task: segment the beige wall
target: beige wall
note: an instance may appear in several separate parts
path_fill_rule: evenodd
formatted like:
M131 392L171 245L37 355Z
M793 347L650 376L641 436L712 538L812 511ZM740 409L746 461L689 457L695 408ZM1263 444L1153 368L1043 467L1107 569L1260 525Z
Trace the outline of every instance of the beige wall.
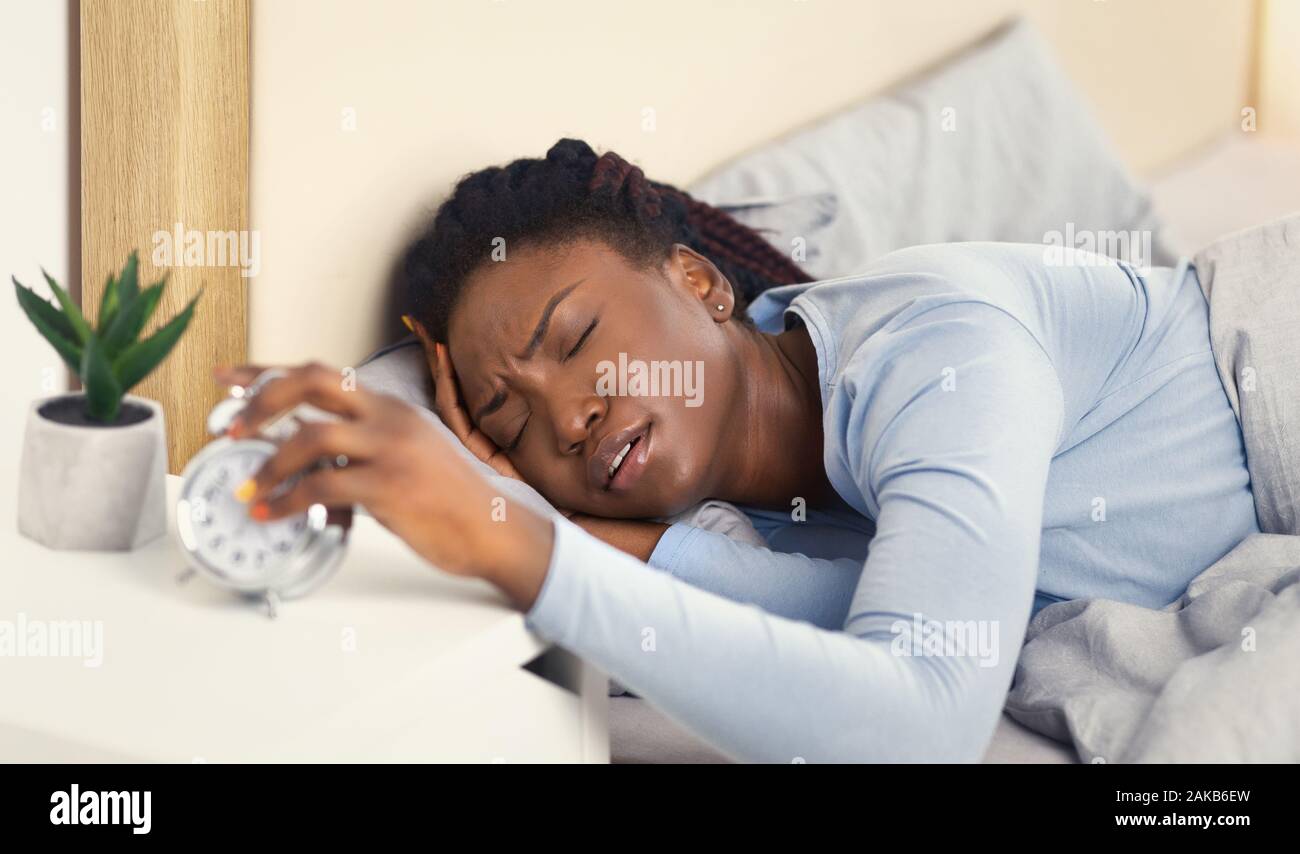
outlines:
M68 9L64 0L36 3L3 0L0 4L0 182L0 271L3 275L0 298L0 363L6 367L0 406L0 472L16 472L27 410L32 400L66 388L67 375L61 360L30 324L17 305L10 276L50 298L40 272L41 265L64 286L75 281L76 263L69 255L69 86ZM7 506L13 499L14 479L4 478L0 505Z
M1027 12L1051 41L1125 159L1137 172L1149 173L1236 123L1250 91L1255 0L794 0L610 2L606 0L254 0L251 226L261 232L262 269L250 286L250 356L259 361L298 360L312 355L348 365L386 337L383 289L398 251L459 175L487 164L542 153L560 135L582 136L598 147L615 148L661 179L685 184L732 154L857 100L967 43L1017 8ZM643 129L644 109L654 109L655 129Z

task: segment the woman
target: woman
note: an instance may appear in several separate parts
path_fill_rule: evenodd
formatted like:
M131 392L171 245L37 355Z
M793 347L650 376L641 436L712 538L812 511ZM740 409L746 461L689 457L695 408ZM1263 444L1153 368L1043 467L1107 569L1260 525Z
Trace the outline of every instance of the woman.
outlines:
M731 219L644 175L616 155L563 139L541 160L522 160L465 177L407 258L414 322L430 344L442 414L465 444L501 471L516 472L573 517L551 521L524 507L503 500L421 417L392 398L341 390L337 372L311 365L265 386L237 430L252 431L269 415L304 400L344 415L342 423L304 430L256 476L258 517L277 518L314 504L360 503L439 568L492 580L523 610L532 629L591 661L711 742L741 759L780 761L979 761L996 725L1033 609L1060 599L1099 595L1159 608L1257 526L1240 433L1210 354L1205 303L1191 268L1139 270L1080 252L1049 266L1041 246L962 244L910 248L882 258L860 274L818 284ZM662 387L654 397L599 386L611 366L633 361L701 366L704 381L697 407ZM767 535L767 549L696 529L641 521L676 513L710 497L740 504ZM276 484L314 459L341 454L352 463L306 477L285 497L264 501Z

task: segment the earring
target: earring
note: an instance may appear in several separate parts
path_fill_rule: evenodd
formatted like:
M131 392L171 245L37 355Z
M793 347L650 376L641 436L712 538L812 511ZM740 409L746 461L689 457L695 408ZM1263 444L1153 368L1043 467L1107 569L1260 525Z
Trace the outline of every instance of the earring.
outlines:
M718 304L716 308L717 308L718 311L724 311L726 307L722 304Z

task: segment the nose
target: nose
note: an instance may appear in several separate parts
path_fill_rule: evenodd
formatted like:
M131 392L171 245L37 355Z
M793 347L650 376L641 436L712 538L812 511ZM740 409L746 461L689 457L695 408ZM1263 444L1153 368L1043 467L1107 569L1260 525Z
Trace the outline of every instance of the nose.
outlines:
M581 453L594 428L605 417L607 410L606 399L589 388L580 393L573 394L566 402L555 407L554 412L556 434L559 452L563 455L573 455Z

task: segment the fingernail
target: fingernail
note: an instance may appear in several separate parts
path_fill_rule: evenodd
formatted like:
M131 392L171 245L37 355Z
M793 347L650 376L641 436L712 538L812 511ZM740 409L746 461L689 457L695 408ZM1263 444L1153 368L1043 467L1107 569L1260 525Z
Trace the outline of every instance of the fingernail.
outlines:
M269 506L264 502L258 502L251 507L249 514L255 521L266 521L269 517Z
M253 496L256 492L256 484L254 479L250 478L240 484L233 492L234 497L241 503L247 503Z

